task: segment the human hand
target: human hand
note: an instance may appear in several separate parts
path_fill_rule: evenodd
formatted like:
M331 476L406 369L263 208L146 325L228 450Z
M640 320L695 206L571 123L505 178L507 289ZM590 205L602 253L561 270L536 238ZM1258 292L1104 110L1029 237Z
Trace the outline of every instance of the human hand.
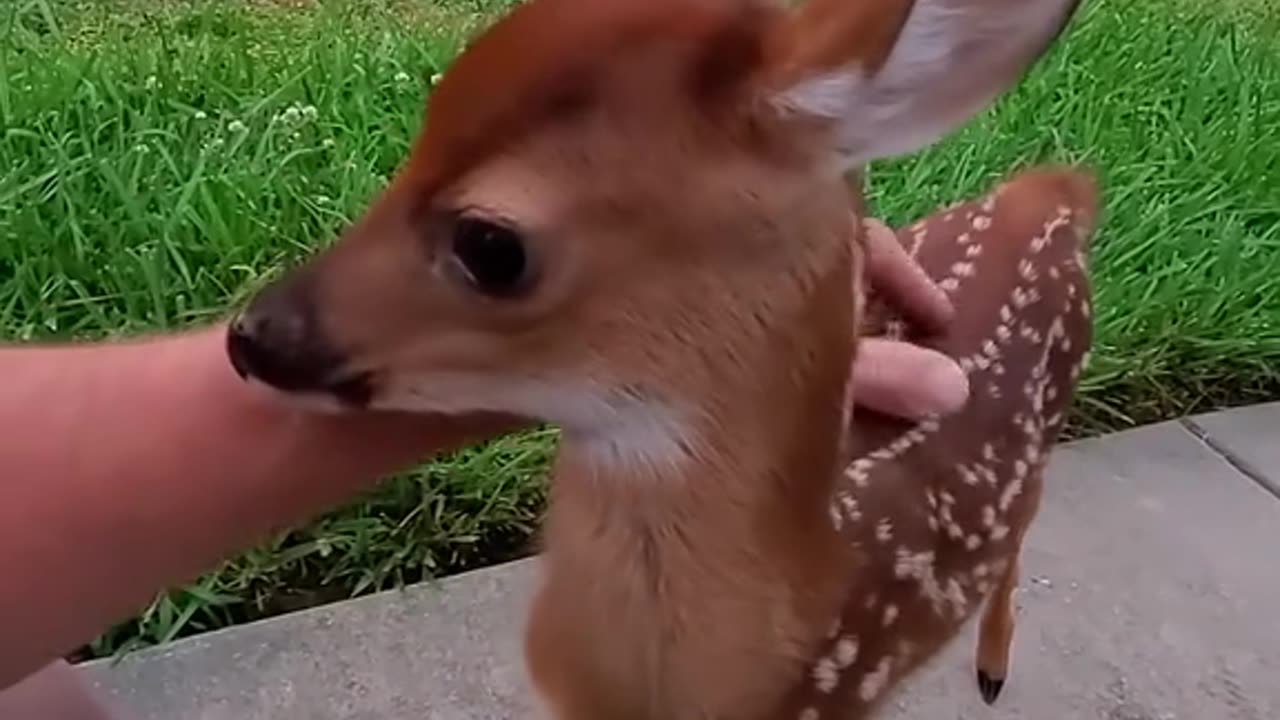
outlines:
M951 358L939 352L903 341L874 337L861 338L859 352L853 368L854 402L860 406L911 421L932 414L946 415L958 411L967 402L969 390L967 376ZM863 222L866 234L866 280L870 286L869 294L878 294L909 321L930 333L943 332L955 312L945 294L904 249L891 229L877 220L869 219Z

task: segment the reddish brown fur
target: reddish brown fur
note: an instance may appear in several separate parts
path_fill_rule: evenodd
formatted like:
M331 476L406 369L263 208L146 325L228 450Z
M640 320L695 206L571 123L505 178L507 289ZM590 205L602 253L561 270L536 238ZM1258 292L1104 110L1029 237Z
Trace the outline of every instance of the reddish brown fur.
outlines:
M640 3L627 0L541 0L520 5L474 41L450 68L433 93L431 115L411 157L410 175L420 182L419 190L430 193L457 179L458 175L516 144L543 125L596 107L621 66L658 58L683 62L687 87L698 95L714 95L740 81L762 61L760 36L772 14L766 5L750 0L649 0Z

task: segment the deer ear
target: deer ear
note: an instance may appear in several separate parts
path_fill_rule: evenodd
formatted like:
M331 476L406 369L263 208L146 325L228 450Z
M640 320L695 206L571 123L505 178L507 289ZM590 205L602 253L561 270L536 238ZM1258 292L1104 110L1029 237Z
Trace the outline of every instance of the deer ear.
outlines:
M769 94L772 106L788 115L819 120L832 128L841 171L873 159L910 152L932 143L963 124L1010 87L1044 54L1071 18L1080 0L807 0L783 23L770 72Z

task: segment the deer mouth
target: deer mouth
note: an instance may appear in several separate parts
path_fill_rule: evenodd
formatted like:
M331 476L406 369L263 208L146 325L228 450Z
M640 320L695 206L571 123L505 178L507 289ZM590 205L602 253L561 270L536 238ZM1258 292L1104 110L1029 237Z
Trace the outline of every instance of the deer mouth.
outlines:
M367 408L375 393L374 375L370 372L345 369L346 364L341 354L314 339L303 342L281 342L261 322L255 323L243 316L229 326L226 338L226 352L231 365L241 380L255 381L276 391L295 396L319 396L333 400L342 406L352 408Z

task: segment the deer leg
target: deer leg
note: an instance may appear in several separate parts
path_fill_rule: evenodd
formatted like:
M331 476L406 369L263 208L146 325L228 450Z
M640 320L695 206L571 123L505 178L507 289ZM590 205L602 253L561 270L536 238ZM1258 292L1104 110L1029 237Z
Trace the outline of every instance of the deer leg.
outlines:
M976 655L977 683L983 699L988 705L994 704L1002 689L1007 677L1014 624L1013 592L1017 586L1018 576L1018 558L1015 553L989 598L981 622Z

